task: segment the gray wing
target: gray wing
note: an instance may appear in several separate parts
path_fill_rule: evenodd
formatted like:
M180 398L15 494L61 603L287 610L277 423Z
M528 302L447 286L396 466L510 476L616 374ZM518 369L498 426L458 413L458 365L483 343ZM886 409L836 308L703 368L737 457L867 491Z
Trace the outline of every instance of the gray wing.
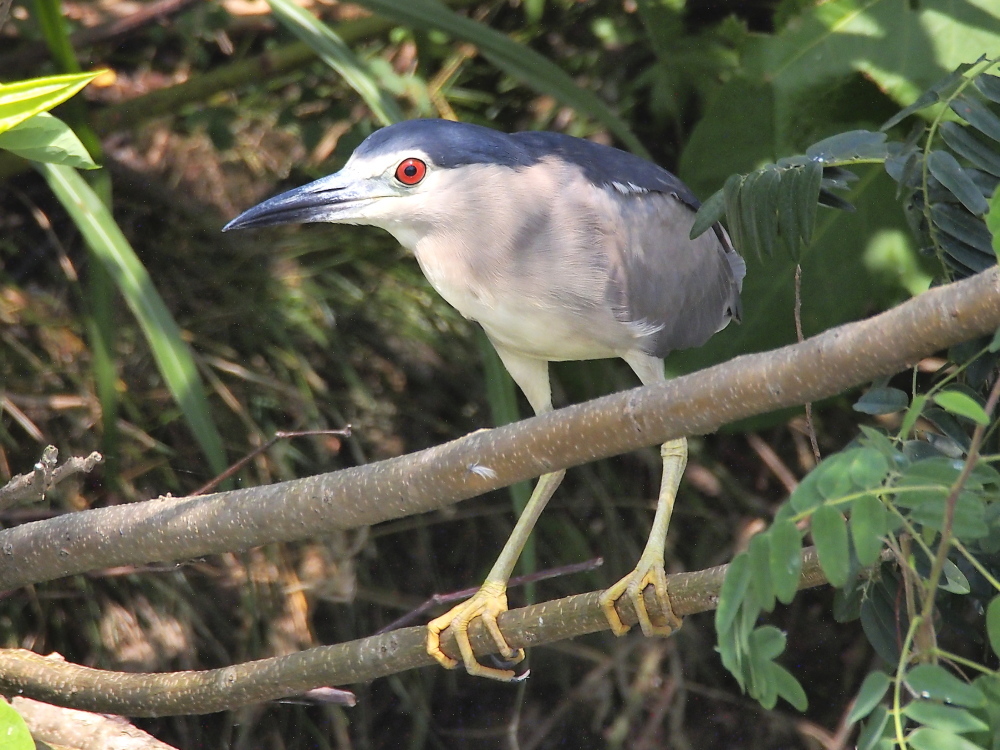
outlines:
M610 278L606 296L616 317L634 329L642 349L649 354L662 358L671 350L701 346L712 335L726 326L731 319L739 320L741 315L740 292L747 267L720 226L718 233L705 233L694 240L688 239L695 212L672 194L651 193L646 195L620 195L621 223L614 235L620 238L611 249Z

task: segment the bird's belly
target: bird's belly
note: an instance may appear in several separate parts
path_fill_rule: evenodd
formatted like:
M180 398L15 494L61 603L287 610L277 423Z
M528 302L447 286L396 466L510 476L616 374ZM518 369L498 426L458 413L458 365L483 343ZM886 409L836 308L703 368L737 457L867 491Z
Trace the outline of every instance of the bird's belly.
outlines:
M495 343L513 352L548 361L570 361L607 358L620 356L620 352L606 341L609 327L619 325L608 315L601 315L596 309L592 316L553 308L529 302L511 303L495 299L487 301L468 294L448 294L447 290L439 289L443 297L467 318L477 321Z

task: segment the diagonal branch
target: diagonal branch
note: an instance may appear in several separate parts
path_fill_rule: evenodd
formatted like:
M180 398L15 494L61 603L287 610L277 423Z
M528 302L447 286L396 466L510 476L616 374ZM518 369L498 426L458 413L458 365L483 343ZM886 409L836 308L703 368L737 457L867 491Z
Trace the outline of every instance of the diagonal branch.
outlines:
M873 318L832 329L807 341L770 352L742 356L724 364L670 382L619 393L497 429L480 431L431 449L374 464L267 486L189 498L162 497L142 503L84 511L0 531L0 591L104 567L190 558L277 542L297 540L431 510L548 472L684 436L704 434L742 418L833 396L847 389L896 372L928 355L1000 328L1000 270L995 268L968 279L939 287Z

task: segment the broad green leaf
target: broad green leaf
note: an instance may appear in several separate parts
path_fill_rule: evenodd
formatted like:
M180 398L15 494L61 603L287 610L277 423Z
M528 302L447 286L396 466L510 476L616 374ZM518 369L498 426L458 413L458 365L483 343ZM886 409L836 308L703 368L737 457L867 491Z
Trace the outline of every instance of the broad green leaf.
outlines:
M898 661L901 642L897 633L905 633L908 623L905 610L897 607L899 594L897 581L890 576L884 574L881 578L868 586L867 593L861 604L860 620L866 636L880 657L888 663L894 663Z
M792 601L797 591L802 566L801 553L802 540L800 531L791 520L776 521L769 532L771 563L771 577L775 594L778 600L786 604Z
M872 750L882 736L888 721L889 715L886 709L881 706L877 706L873 712L870 719L863 726L859 734L858 741L856 746L857 750Z
M930 153L927 162L930 173L962 203L970 212L976 215L982 215L986 213L989 207L987 202L979 188L954 157L947 151L935 150Z
M83 73L51 76L26 80L8 84L0 84L0 134L39 113L47 111L73 96L91 81L105 71L101 70Z
M807 697L801 685L790 672L780 665L774 663L772 671L771 678L774 682L778 695L800 712L805 712L808 707Z
M405 119L403 112L381 87L366 63L356 56L342 39L328 26L291 0L267 0L276 17L302 41L306 43L358 93L384 126Z
M991 245L996 258L1000 260L1000 187L994 193L990 201L990 210L985 218L988 230L991 234ZM991 351L997 351L993 349L991 344Z
M971 420L978 424L985 426L989 424L989 418L982 406L969 396L962 392L951 390L947 390L937 394L933 397L935 402L948 412Z
M946 559L944 562L942 571L946 579L940 585L940 589L953 593L963 595L970 593L971 587L966 577L954 562Z
M719 600L715 615L716 629L720 636L731 628L741 604L744 600L750 580L750 572L749 557L745 554L740 554L735 557L729 566L719 596Z
M214 472L221 473L226 467L222 440L211 417L208 402L189 347L183 340L181 332L155 288L149 276L104 204L74 169L58 165L39 164L38 168L83 235L89 246L115 280L116 284L136 318L150 346L159 370Z
M1000 176L1000 154L995 147L989 145L969 128L954 122L945 122L941 124L940 131L946 144L952 148L955 152L969 160L976 167L996 176Z
M748 552L751 572L751 588L761 608L767 611L773 610L775 602L774 588L771 579L770 548L770 537L766 534L756 534L750 541Z
M719 190L714 193L702 204L697 213L689 235L689 239L694 239L701 235L724 217L725 213L725 196L722 190Z
M917 750L983 750L980 746L959 735L937 729L919 728L909 735L909 745Z
M831 585L838 588L846 584L850 569L850 562L847 525L840 511L833 506L825 505L816 509L811 518L811 531L821 566Z
M952 101L950 105L953 111L982 133L994 140L1000 141L1000 118L978 100L966 94L961 94Z
M868 674L863 682L847 719L847 723L852 724L868 716L882 700L891 683L889 676L883 672L877 671Z
M849 475L854 486L859 489L872 489L880 487L883 483L889 470L888 460L881 452L874 448L862 447L849 451L850 461L847 466Z
M936 203L931 206L931 215L933 223L941 230L988 256L993 253L991 236L984 221L971 215L966 211L958 207L944 203Z
M888 529L888 512L881 500L876 496L869 494L865 494L856 499L852 504L849 525L859 563L864 566L873 565L878 559L883 547L883 538Z
M4 699L0 697L0 746L5 750L35 750L35 743L25 722L15 709Z
M762 661L772 661L784 651L787 640L786 636L775 626L763 626L755 629L750 636L750 648L756 658Z
M0 134L0 147L28 160L60 164L65 166L86 169L96 169L97 165L92 160L89 153L74 132L61 120L47 113L43 112L23 121L13 128Z
M906 675L905 680L907 684L914 693L922 698L938 700L965 707L978 708L985 705L985 696L979 689L959 679L939 665L921 664L910 670Z
M853 409L859 412L874 415L879 415L896 413L906 409L909 404L909 397L907 393L899 389L891 387L870 388L867 392L853 404Z
M995 654L1000 655L1000 596L996 596L991 601L987 608L986 621L986 625L989 642Z
M889 156L888 150L886 146L887 137L885 133L865 130L853 130L838 134L822 140L806 148L806 156L824 162L847 162L866 159L883 160Z
M916 722L925 726L953 733L961 733L985 731L989 728L987 724L966 710L927 700L917 700L908 704L903 711L904 715Z
M536 90L547 94L604 124L632 151L646 158L649 154L624 121L602 100L594 93L582 88L566 73L542 55L526 46L517 43L487 26L457 14L436 0L358 0L358 4L407 26L424 30L439 30L475 45L488 60L509 75Z

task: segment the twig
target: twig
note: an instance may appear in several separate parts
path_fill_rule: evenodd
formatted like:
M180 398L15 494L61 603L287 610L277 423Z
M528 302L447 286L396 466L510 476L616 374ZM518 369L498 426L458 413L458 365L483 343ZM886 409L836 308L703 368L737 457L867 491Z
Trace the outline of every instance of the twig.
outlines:
M267 441L253 450L220 474L193 492L189 496L198 496L208 492L233 475L255 457L269 449L280 440L300 437L317 436L334 436L346 438L351 437L351 425L347 425L343 429L335 430L280 431L275 432L273 436Z
M91 472L95 466L103 461L102 454L95 452L84 458L71 457L61 466L57 467L58 451L54 446L49 445L43 451L42 456L33 468L33 472L15 476L4 486L0 488L0 511L20 502L36 502L42 500L52 487L73 474Z

